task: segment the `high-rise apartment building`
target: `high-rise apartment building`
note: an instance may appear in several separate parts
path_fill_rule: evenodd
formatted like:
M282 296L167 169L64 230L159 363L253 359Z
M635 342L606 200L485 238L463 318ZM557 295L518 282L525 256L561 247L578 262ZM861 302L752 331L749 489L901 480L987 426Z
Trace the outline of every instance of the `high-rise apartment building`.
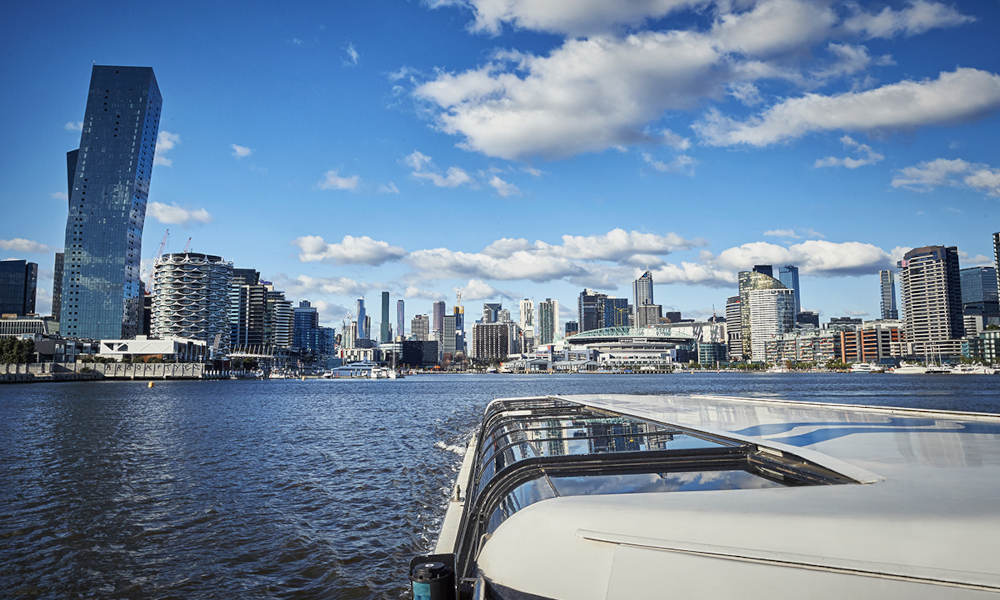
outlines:
M899 318L896 298L895 279L893 271L888 269L879 271L880 281L880 315L883 320L894 320Z
M403 299L398 299L396 306L397 330L395 333L395 337L405 339L405 308Z
M513 332L514 324L507 322L496 322L494 323L476 323L473 328L473 354L476 360L486 362L496 362L505 360L512 350L514 345Z
M174 337L200 340L226 354L230 348L229 301L233 265L219 256L197 253L166 253L156 259L153 269L154 292L152 299L150 332L153 337L162 339Z
M141 242L162 101L153 70L147 67L93 66L79 148L67 154L68 178L72 180L65 236L60 331L64 336L97 339L130 339L139 331L141 306L140 277Z
M726 309L727 340L729 359L732 361L738 361L743 360L742 331L741 324L741 297L739 295L727 298Z
M522 298L519 303L519 316L518 323L522 330L526 330L535 326L534 302L529 298Z
M428 315L419 314L414 316L411 322L411 332L410 339L417 341L430 341L430 320Z
M499 313L502 309L502 303L484 303L483 307L482 320L483 323L491 323L498 322L499 318Z
M786 265L779 268L779 281L787 288L793 290L795 306L795 314L797 315L801 310L799 275L799 270L797 266L790 265Z
M233 268L231 283L229 290L229 307L230 345L231 349L244 349L253 346L261 346L264 342L264 324L266 305L266 289L260 285L260 273L253 269Z
M291 348L294 338L294 315L291 302L286 299L283 292L277 290L269 282L266 286L265 335L265 344L280 348Z
M537 340L537 345L546 345L554 343L558 329L558 301L547 297L545 300L539 303L538 311Z
M766 358L766 346L768 341L773 340L782 334L791 331L794 327L795 320L794 301L794 290L783 288L774 288L770 289L753 289L749 293L752 339L751 357L754 362L764 362Z
M582 332L599 328L603 319L601 300L607 297L606 295L590 289L585 289L579 294L578 303L578 317L579 331Z
M442 327L440 350L443 358L445 355L453 357L456 352L456 319L454 314L449 315L444 315L442 321L443 329Z
M298 306L293 308L293 339L292 346L305 353L320 353L323 342L320 338L319 316L317 308L312 306L308 300L301 300Z
M633 281L633 300L636 308L646 304L654 304L653 289L653 279L650 271L645 271L639 278Z
M741 316L740 320L741 336L741 342L743 347L742 356L744 360L752 356L753 336L751 315L752 309L750 301L750 292L756 290L781 289L787 289L780 281L756 269L768 270L770 265L756 265L753 271L743 271L738 274Z
M21 260L12 259L0 261L0 314L15 314L21 316L35 313L38 264Z
M388 291L383 291L381 294L381 311L380 334L379 343L388 343L392 341L390 314L390 295Z
M901 279L907 354L921 357L936 358L941 355L954 356L960 354L964 327L962 316L961 282L957 247L927 246L914 249L906 253L899 263Z
M662 306L657 304L643 304L634 307L635 315L634 314L635 321L634 323L636 327L643 327L658 324L662 316Z
M998 277L998 296L1000 296L1000 232L998 232L993 234L994 257L995 262L994 267Z
M989 324L1000 319L1000 304L998 296L997 271L993 266L987 267L973 267L961 269L960 274L963 315L981 316L985 324Z
M63 274L64 252L55 253L52 296L51 313L54 319L58 319L61 312L62 286Z

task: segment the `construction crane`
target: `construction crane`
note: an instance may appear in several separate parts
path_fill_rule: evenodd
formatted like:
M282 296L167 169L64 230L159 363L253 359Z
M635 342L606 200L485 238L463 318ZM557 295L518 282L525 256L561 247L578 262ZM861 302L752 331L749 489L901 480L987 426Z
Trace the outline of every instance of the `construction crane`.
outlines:
M462 292L460 288L456 290L456 306L462 306Z
M155 257L153 258L158 259L162 256L169 234L169 229L167 228L162 239Z
M192 239L192 237L189 237L186 243L183 251L185 254L189 252Z

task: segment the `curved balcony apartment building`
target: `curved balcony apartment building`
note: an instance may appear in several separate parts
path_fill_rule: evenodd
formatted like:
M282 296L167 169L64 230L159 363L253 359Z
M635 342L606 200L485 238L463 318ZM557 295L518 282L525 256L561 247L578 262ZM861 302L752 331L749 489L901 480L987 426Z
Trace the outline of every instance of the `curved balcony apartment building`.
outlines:
M163 255L155 262L153 274L154 288L151 323L151 335L158 338L181 337L205 341L210 347L217 344L217 352L229 352L230 340L230 330L228 313L230 286L233 274L233 264L218 256L195 253L173 253Z

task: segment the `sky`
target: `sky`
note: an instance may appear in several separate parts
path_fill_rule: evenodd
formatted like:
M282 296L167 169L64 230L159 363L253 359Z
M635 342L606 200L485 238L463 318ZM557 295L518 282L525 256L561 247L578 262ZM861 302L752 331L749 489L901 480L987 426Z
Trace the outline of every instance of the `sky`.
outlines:
M38 311L50 306L53 253L62 249L67 211L65 153L78 146L91 64L152 66L164 100L142 245L146 273L168 228L167 252L190 247L258 270L294 301L307 298L320 308L322 322L338 327L357 297L366 297L375 321L380 290L405 299L407 320L462 291L467 314L477 315L483 301L501 301L516 314L519 297L560 300L560 322L575 318L577 296L584 286L628 298L632 280L648 268L654 274L656 302L693 318L724 312L726 297L737 294L736 273L761 263L800 267L802 307L828 317L879 315L878 270L892 266L909 248L939 244L959 246L962 267L992 263L991 235L1000 223L1000 2L780 0L473 0L345 1L330 3L181 2L168 4L55 2L11 4L0 27L0 126L5 142L0 148L0 257L39 262Z

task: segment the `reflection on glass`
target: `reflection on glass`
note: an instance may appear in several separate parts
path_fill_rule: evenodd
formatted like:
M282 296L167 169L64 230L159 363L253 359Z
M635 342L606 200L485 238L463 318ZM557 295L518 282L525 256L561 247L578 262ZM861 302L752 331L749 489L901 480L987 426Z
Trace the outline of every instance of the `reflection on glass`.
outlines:
M742 470L624 474L615 474L574 477L552 477L551 481L560 496L632 493L701 491L782 487L781 484Z

